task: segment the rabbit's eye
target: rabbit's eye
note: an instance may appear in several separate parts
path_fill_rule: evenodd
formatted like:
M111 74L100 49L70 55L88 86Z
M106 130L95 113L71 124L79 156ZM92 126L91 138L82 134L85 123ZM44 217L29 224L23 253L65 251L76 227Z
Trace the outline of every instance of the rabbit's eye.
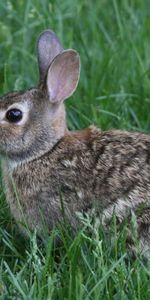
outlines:
M12 109L8 110L6 114L6 118L9 122L14 123L15 123L19 122L22 118L23 114L21 110L17 109L13 108L15 109Z

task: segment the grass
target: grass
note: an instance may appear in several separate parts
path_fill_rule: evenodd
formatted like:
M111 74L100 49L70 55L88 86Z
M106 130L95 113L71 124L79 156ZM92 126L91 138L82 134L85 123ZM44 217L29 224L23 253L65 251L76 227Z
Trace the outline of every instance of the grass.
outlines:
M150 102L150 30L149 22L150 10L146 0L128 0L124 1L114 0L97 0L93 1L77 0L50 1L46 0L8 1L0 1L0 77L1 81L0 90L1 95L11 90L28 88L37 84L38 80L38 73L35 48L35 42L40 32L47 28L52 28L57 33L65 48L74 48L80 53L82 65L81 78L78 89L72 99L66 102L68 117L68 125L71 130L83 128L93 123L105 130L113 127L146 132L150 132L150 116L149 112ZM20 234L17 226L10 215L5 199L1 183L0 188L0 299L84 299L88 300L111 299L150 299L150 268L149 261L145 262L139 253L135 259L130 256L126 248L126 221L119 230L113 217L111 227L107 230L101 227L97 228L87 215L82 218L83 228L74 236L63 226L54 230L44 243L37 240L36 233L30 235L29 239L25 240ZM55 245L55 236L59 236L62 241L60 246Z

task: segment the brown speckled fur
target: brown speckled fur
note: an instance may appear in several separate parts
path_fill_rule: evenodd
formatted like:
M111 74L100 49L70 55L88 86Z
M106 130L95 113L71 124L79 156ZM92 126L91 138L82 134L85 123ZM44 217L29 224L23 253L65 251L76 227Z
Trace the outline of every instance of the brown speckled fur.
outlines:
M149 251L150 245L149 237L150 213L150 135L117 130L102 131L93 126L81 131L69 132L66 125L64 104L62 102L58 103L52 103L47 94L46 87L34 89L19 93L11 93L1 98L0 105L0 152L3 158L2 162L3 176L6 193L6 197L13 215L17 221L22 223L26 222L31 229L37 227L39 234L42 233L44 222L50 231L53 227L61 221L63 216L61 198L63 202L65 213L70 225L74 229L78 226L79 220L76 214L78 212L89 212L94 206L97 215L102 215L102 220L105 224L111 217L114 210L120 222L127 215L130 210L136 211L142 203L144 208L137 216L142 247ZM7 122L3 122L2 111L7 111L13 103L27 107L26 118L24 122L20 125ZM68 55L76 55L72 53Z

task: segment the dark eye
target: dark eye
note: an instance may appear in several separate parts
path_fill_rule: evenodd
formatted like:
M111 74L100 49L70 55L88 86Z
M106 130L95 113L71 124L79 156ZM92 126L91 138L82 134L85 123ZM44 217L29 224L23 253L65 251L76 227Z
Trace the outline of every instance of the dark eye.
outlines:
M6 114L6 118L9 122L13 123L17 123L18 122L22 119L23 115L22 111L21 111L18 109L14 109L16 108L8 110Z

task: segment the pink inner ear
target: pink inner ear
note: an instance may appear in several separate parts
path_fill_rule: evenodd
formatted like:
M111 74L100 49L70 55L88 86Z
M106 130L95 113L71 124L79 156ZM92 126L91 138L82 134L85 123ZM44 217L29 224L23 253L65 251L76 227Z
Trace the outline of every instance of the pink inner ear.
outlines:
M79 78L80 69L80 65L79 56L76 51L72 50L68 50L63 52L56 57L52 63L49 69L47 79L47 84L48 92L50 99L51 103L62 101L72 95L72 94L75 90L76 89Z

